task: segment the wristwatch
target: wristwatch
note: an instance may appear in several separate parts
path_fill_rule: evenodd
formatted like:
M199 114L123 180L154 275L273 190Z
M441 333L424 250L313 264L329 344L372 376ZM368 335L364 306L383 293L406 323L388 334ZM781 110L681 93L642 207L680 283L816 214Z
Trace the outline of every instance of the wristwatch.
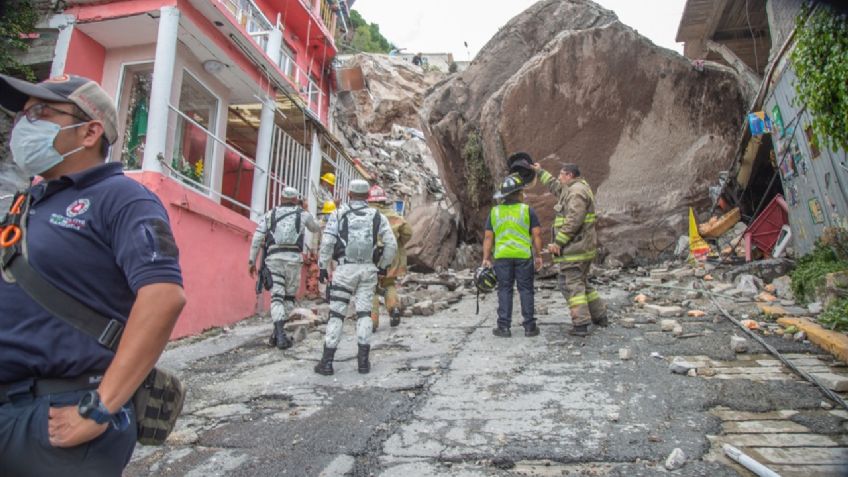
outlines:
M103 424L109 422L118 430L124 430L129 425L130 419L127 408L123 407L115 414L111 414L101 400L97 390L90 390L83 395L78 404L78 411L81 416L92 420L99 424Z

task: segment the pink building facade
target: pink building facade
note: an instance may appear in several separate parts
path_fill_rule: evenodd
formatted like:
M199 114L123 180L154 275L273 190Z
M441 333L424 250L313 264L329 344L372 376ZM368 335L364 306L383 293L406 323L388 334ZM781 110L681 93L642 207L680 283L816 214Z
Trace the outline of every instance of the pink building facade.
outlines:
M49 22L60 30L50 75L79 74L98 80L118 104L119 136L108 160L122 162L126 173L157 193L168 211L180 250L188 303L172 338L194 334L211 327L228 325L256 313L257 301L253 280L246 271L250 241L260 216L278 203L281 188L290 185L298 188L311 213L316 213L320 175L331 171L337 176L336 197L344 199L349 181L357 177L357 171L333 135L330 112L335 91L333 61L337 52L333 37L337 27L344 27L344 0L141 0L105 1L75 0Z

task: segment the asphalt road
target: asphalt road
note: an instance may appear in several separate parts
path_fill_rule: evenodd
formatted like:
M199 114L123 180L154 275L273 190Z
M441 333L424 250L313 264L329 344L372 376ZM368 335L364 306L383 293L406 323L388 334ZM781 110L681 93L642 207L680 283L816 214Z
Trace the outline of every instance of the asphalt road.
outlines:
M657 475L716 476L747 475L720 455L715 444L743 437L760 460L770 460L786 475L848 475L846 439L848 413L822 408L822 394L782 369L752 342L750 352L738 355L728 346L735 327L709 308L706 299L688 304L708 311L706 318L676 318L685 330L682 338L663 332L650 314L632 307L632 297L640 288L638 278L621 277L599 288L615 312L611 326L582 339L566 335L570 324L562 297L548 288L537 292L537 304L549 312L539 316L542 336L527 339L516 321L511 339L494 337L495 297L486 297L477 316L472 293L452 308L428 317L405 318L400 328L389 328L387 318L373 340L371 374L357 374L353 322L346 323L332 378L313 374L312 367L320 357L323 335L318 327L292 349L282 352L264 344L272 325L267 318L252 318L233 328L172 344L163 359L164 366L176 369L189 385L188 403L177 429L166 447L138 447L126 475L187 476L411 476L572 475L624 476ZM829 364L812 345L771 337L772 344L812 366L825 367ZM690 377L669 372L669 359L683 355L714 375ZM806 464L794 457L800 432L826 456ZM667 456L677 447L685 453L686 465L670 474L664 467ZM670 302L683 298L668 290L655 292L656 299ZM739 314L751 311L751 303L726 303ZM622 317L636 317L636 328L621 327ZM620 348L630 348L633 358L625 361L619 358Z

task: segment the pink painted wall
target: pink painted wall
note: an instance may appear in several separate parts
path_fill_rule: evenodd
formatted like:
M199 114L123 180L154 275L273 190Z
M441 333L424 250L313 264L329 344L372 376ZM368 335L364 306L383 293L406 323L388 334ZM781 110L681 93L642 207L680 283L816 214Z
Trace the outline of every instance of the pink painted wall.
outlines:
M66 60L65 69L65 74L72 74L87 77L101 84L103 77L103 69L106 53L105 47L78 29L73 29Z
M232 324L254 314L256 303L254 281L247 272L247 262L251 238L256 226L251 220L221 206L207 197L188 188L176 181L157 173L146 172L127 174L155 192L167 209L180 254L185 290L188 301L172 334L172 339L195 334L207 329Z

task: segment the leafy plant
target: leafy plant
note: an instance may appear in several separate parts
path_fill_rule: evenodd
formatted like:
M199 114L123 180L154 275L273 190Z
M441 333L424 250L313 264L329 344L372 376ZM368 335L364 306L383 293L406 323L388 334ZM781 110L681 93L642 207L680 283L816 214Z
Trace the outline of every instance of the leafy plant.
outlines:
M21 54L29 48L29 42L26 36L34 31L40 15L36 8L32 4L30 0L5 0L0 3L0 73L16 76L32 81L37 80L31 68L17 61Z
M799 259L798 264L791 274L792 284L792 288L796 298L804 303L812 298L816 288L823 285L825 276L827 274L844 270L848 270L848 261L840 260L832 248L819 242L811 253Z
M848 149L848 76L848 16L844 13L839 13L823 3L813 11L807 3L796 21L797 41L790 57L798 79L794 84L800 102L806 105L813 118L812 127L820 144L836 148Z
M848 298L842 298L833 303L820 315L818 321L834 330L841 331L848 331Z
M462 156L464 160L466 181L467 181L466 195L474 208L478 208L480 204L480 198L484 192L484 188L491 183L491 176L483 158L483 149L480 140L480 135L478 131L474 130L469 133L462 151Z
M353 32L349 43L337 39L337 43L341 44L343 52L388 53L396 47L381 34L379 25L375 23L369 23L355 10L350 10L350 28Z

